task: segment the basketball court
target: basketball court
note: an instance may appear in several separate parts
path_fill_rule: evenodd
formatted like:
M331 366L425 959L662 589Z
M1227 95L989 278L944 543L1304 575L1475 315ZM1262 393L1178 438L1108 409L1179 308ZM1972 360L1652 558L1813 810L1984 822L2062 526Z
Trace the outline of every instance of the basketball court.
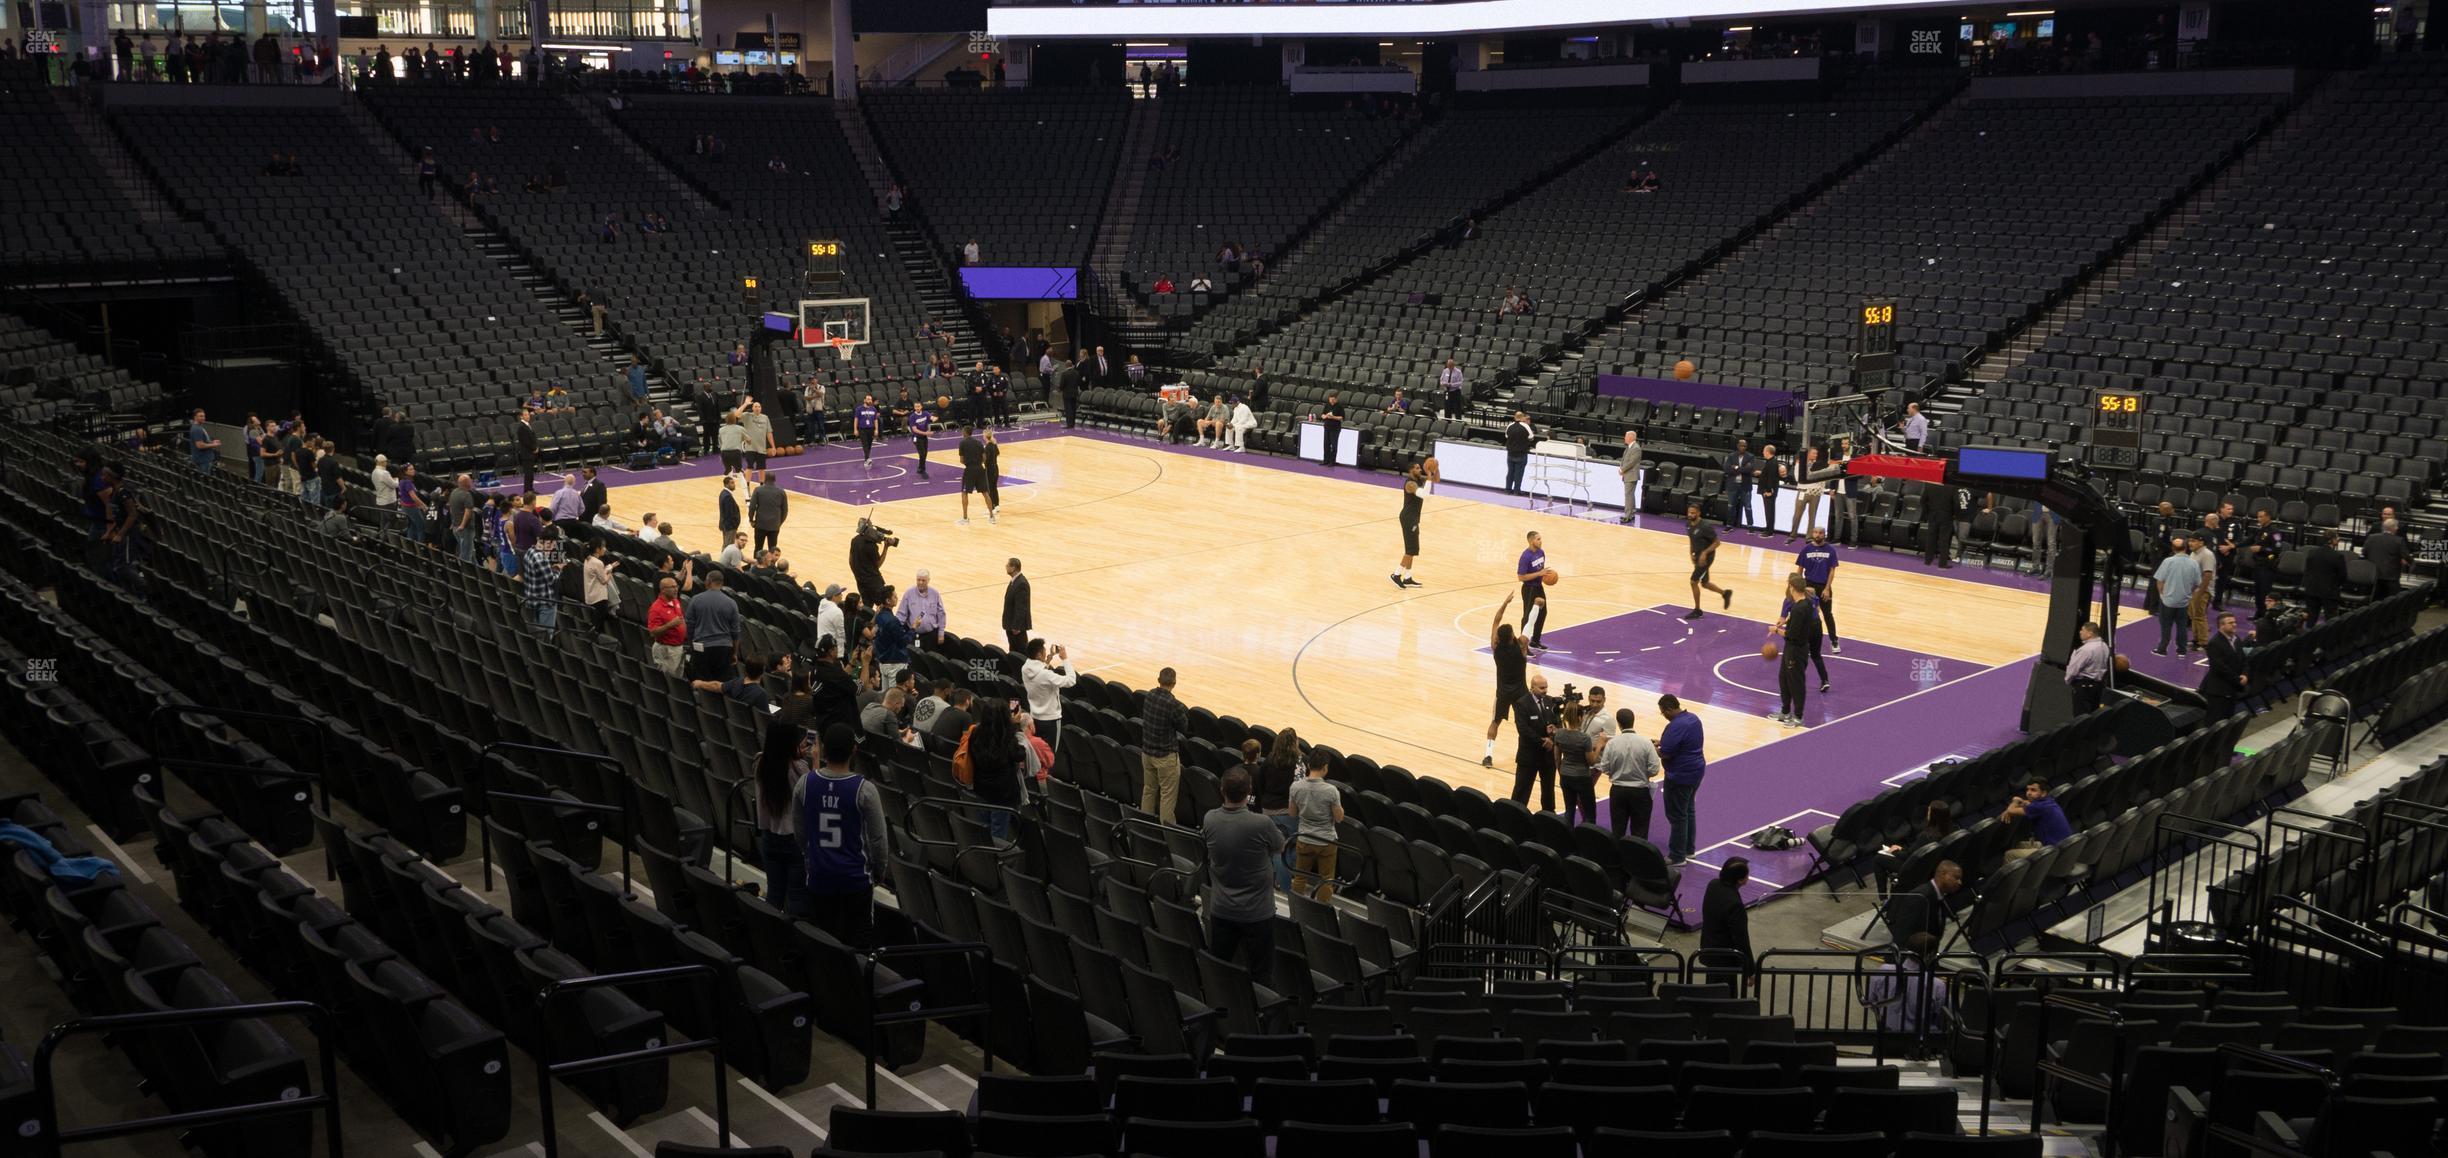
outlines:
M1036 635L1068 646L1079 670L1144 688L1165 665L1178 668L1185 701L1502 797L1511 790L1512 727L1500 732L1494 769L1479 766L1494 692L1487 635L1527 531L1538 530L1561 580L1551 591L1550 649L1537 663L1556 691L1600 685L1654 738L1659 694L1674 693L1704 721L1711 770L1699 800L1699 864L1713 865L1753 830L1777 822L1802 832L1934 761L1987 749L2015 735L2027 670L2037 651L2047 597L2037 582L1967 564L1941 573L1891 551L1848 552L1834 585L1843 653L1827 653L1832 691L1811 694L1803 730L1776 725L1775 665L1760 654L1798 543L1729 531L1714 576L1736 594L1730 610L1704 592L1707 616L1687 623L1689 565L1681 520L1642 519L1636 527L1534 509L1509 495L1447 485L1426 499L1417 589L1394 587L1401 491L1393 477L1045 425L1002 435L1002 520L961 525L955 436L934 439L930 478L919 479L906 436L878 441L871 466L837 443L772 464L794 499L780 545L795 571L824 580L843 574L854 523L867 514L903 539L885 562L887 579L904 588L922 566L943 590L953 631L998 640L1005 559L1019 557L1032 583ZM709 457L675 468L605 474L615 515L626 522L652 511L688 550L716 550L719 465ZM1755 855L1761 893L1794 883L1808 869L1806 852Z

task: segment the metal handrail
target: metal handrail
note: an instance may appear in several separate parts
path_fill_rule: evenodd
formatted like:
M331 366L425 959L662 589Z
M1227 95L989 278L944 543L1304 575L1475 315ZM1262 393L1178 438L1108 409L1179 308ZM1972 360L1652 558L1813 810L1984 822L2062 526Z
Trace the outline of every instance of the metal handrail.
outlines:
M82 1017L54 1026L39 1043L33 1063L33 1077L37 1100L36 1138L48 1140L48 1152L56 1157L68 1144L170 1130L184 1130L321 1110L325 1118L328 1153L337 1158L344 1152L336 1060L327 1009L308 1001L278 1001L253 1004ZM56 1050L67 1038L88 1033L112 1034L290 1015L305 1016L316 1039L322 1091L298 1097L124 1120L106 1125L60 1130L52 1070Z
M2116 1099L2124 1079L2126 1021L2116 1009L2060 994L2047 994L2040 999L2035 1038L2035 1074L2042 1079L2054 1079L2103 1094L2104 1119L2113 1127L2103 1136L2104 1147L2110 1158L2115 1154ZM2087 1018L2108 1021L2112 1027L2110 1071L2105 1080L2050 1059L2048 1052L2052 1040L2048 1030L2052 1009L2062 1009ZM2042 1121L2044 1100L2036 1090L2033 1100L2031 1127L2036 1132Z
M686 979L704 983L697 991L702 1004L702 1025L713 1026L721 1023L714 995L716 978L712 967L701 963L625 972L556 979L546 984L537 994L537 1048L535 1053L541 1141L546 1158L557 1158L559 1151L551 1078L604 1070L698 1052L711 1054L715 1089L715 1132L718 1146L727 1146L731 1136L726 1066L719 1032L700 1038L562 1062L552 1062L550 1004L562 993L601 988Z
M636 832L631 794L624 792L618 805L577 800L562 800L528 794L492 793L486 775L492 755L498 751L524 751L554 755L621 769L621 762L607 755L508 741L496 741L481 747L471 773L477 802L483 806L482 817L487 823L493 819L489 802L493 796L591 812L615 812L621 816L620 841L624 898L635 898L632 876L632 847ZM489 892L493 887L490 823L479 824L484 888Z
M876 1106L876 1068L880 1028L892 1025L978 1016L981 1021L981 1041L991 1023L992 981L987 975L993 961L990 948L982 942L951 942L940 944L919 944L878 947L861 956L864 985L862 1007L867 1016L862 1046L865 1075L865 1106ZM877 1011L874 995L877 970L887 958L919 958L957 955L975 963L972 972L979 1000L965 1004L935 1007L918 1004L888 1013ZM992 1072L993 1052L991 1047L981 1050L981 1072Z

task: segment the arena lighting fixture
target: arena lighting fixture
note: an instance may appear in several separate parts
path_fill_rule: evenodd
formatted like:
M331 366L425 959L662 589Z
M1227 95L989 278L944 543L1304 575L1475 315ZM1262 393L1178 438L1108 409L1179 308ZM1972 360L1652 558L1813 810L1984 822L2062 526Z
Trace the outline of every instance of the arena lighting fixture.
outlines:
M2011 11L2005 14L2010 18L2054 16L2054 10L2029 10L2025 11Z
M600 45L557 43L544 43L540 47L547 50L592 53L624 53L631 50L628 45L610 44Z

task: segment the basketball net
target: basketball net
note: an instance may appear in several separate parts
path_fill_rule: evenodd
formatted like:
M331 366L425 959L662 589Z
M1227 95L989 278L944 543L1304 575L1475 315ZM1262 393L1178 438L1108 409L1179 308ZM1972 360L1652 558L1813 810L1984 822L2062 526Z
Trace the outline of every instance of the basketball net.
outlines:
M825 344L831 348L837 360L846 362L855 343L844 337L829 336L824 339Z

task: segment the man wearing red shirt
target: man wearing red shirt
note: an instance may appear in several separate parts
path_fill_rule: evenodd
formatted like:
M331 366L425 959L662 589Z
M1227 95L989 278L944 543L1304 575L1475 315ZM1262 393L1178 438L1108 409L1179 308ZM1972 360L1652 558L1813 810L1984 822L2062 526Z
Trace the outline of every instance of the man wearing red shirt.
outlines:
M646 625L650 638L650 656L654 665L676 678L682 674L687 628L682 604L678 597L679 581L667 575L659 581L657 597L652 601L646 616Z

